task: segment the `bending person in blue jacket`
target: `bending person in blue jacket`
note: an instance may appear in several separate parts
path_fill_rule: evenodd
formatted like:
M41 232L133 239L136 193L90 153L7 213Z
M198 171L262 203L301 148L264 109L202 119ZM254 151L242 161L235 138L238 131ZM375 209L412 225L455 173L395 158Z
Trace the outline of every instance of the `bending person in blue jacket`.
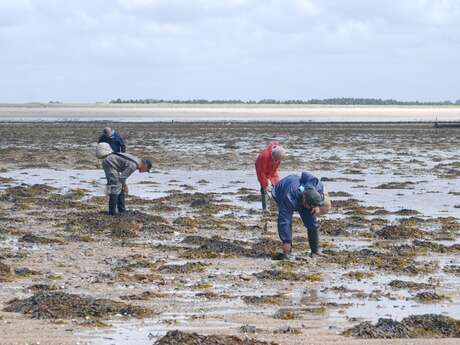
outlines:
M278 208L278 233L283 245L283 253L280 258L288 258L292 247L292 220L294 211L298 212L308 232L308 239L311 250L311 256L315 255L319 253L319 225L317 220L317 216L322 213L320 208L324 205L324 190L322 182L315 176L307 172L303 172L300 177L296 175L290 175L282 179L272 191L272 198L276 201Z
M114 152L119 153L125 153L126 151L126 146L123 139L119 133L116 130L109 127L105 127L107 128L104 128L103 133L100 137L98 141L98 143L105 142L109 144Z

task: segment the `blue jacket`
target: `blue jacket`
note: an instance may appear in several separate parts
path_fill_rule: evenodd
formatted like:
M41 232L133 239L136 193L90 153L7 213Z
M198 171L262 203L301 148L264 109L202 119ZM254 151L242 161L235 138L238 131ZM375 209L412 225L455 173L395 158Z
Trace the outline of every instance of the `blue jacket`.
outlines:
M114 152L126 152L126 147L124 143L123 139L117 131L113 130L113 133L111 137L109 137L104 134L100 137L98 143L105 142L109 144Z
M318 224L315 217L310 214L310 211L302 206L300 197L303 190L309 188L313 188L317 190L321 197L320 207L324 205L324 189L322 184L317 177L307 172L303 172L300 177L296 175L289 175L281 180L272 191L272 195L278 206L278 230L280 237L283 242L292 242L292 219L294 211L298 211L304 224L308 229L318 227Z

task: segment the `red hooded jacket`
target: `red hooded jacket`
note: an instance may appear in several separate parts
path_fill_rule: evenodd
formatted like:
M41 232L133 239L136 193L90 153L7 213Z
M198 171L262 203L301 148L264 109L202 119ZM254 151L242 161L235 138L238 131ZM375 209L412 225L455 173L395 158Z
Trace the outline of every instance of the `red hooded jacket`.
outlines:
M263 189L266 189L270 181L274 187L279 181L279 171L280 161L275 161L272 157L272 148L282 145L278 142L272 142L263 150L261 152L258 156L255 163L256 167L257 177L260 184Z

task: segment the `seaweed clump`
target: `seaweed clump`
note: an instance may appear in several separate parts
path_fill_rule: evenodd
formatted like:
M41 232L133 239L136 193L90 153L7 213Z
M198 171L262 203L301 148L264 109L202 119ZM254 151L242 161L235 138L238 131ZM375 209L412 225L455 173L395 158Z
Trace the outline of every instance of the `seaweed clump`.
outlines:
M198 227L198 222L194 217L182 216L177 218L176 218L173 223L176 225L181 226L186 228L190 228L195 229Z
M121 221L117 222L112 225L111 234L112 237L117 238L123 239L124 238L133 238L138 236L138 234L142 227L139 223L124 221Z
M392 182L384 183L374 188L379 189L413 189L415 184L414 182L409 181L406 181L402 182Z
M343 332L344 335L356 337L361 338L368 338L372 339L383 338L410 338L411 331L406 325L401 322L395 321L391 319L384 318L380 318L374 326L370 321L363 322Z
M290 327L292 326L287 326L278 329L273 332L275 334L284 334L295 335L299 335L303 334L303 333L300 328Z
M402 216L413 216L418 215L421 213L415 210L409 209L402 208L404 209L397 210L399 211L394 212L394 214Z
M443 270L444 272L453 274L458 275L460 275L460 265L448 265L443 268Z
M333 209L343 210L347 210L348 211L344 214L363 215L368 215L369 213L370 208L367 208L361 205L359 200L352 198L348 199L342 200L332 200L331 202Z
M239 200L247 202L258 202L262 199L261 198L260 194L247 194L239 196Z
M119 298L123 300L148 300L156 298L162 298L167 297L167 294L158 292L148 291L144 291L143 293L137 294L121 296Z
M0 282L8 282L14 280L14 274L10 266L0 261Z
M274 258L279 254L280 246L280 242L271 238L264 237L260 239L260 240L253 244L251 249L252 251L251 256L253 256L259 258Z
M351 271L344 274L342 275L345 277L356 280L360 281L367 278L371 278L374 277L375 274L373 272L357 271Z
M63 244L63 241L62 241L58 239L50 238L39 236L29 233L27 233L20 238L19 241L23 242L41 244Z
M94 212L76 213L69 216L65 225L67 229L77 233L90 234L109 232L113 237L120 238L125 238L136 237L139 231L165 234L172 233L173 229L162 217L148 214L138 211L127 211L121 216L113 217L104 212Z
M380 230L376 232L376 236L383 239L393 240L400 239L421 238L425 236L425 232L415 227L406 226L402 225L391 225L384 227Z
M16 312L32 316L32 318L43 319L61 319L84 318L107 318L117 314L139 318L154 314L152 310L106 299L100 299L61 292L39 292L24 300L16 299L9 301L4 309L7 312Z
M411 281L393 280L388 285L392 287L399 289L421 290L426 289L430 289L434 288L434 286L430 284L424 283L420 283Z
M37 184L33 185L24 185L7 188L0 197L0 201L12 202L15 203L25 201L30 202L31 200L48 194L56 189L50 186L43 184Z
M428 274L437 271L438 267L438 266L437 262L422 262L422 263L413 261L410 265L409 265L403 268L402 272L409 274L415 274L413 275L422 274Z
M350 232L345 229L350 225L345 222L341 220L333 219L326 219L321 221L321 233L326 235L333 236L349 236Z
M412 259L414 255L396 255L392 253L383 253L365 248L363 249L352 251L341 251L323 250L324 253L328 254L327 258L330 262L338 264L344 267L349 267L353 265L365 265L375 269L380 269L395 272L399 272L406 271L410 265L414 265ZM417 267L411 267L414 271Z
M259 279L282 280L301 281L318 282L322 280L321 274L316 272L308 274L300 273L295 272L290 270L265 270L254 274L255 277Z
M435 303L446 300L450 300L450 298L444 295L441 295L435 292L428 291L424 291L417 294L415 297L416 300L422 303Z
M242 296L243 301L248 304L266 304L279 305L283 302L285 298L283 295L278 294L276 295L254 296Z
M454 244L450 246L447 246L439 243L427 241L417 240L412 244L417 247L428 249L434 252L445 253L456 253L460 252L460 244Z
M45 291L50 291L59 289L56 286L44 284L35 284L30 286L26 289L34 292Z
M324 306L320 306L318 307L304 308L296 309L292 309L284 308L280 309L275 313L274 317L275 319L288 320L302 319L306 313L321 316L319 315L323 315L327 312L327 308Z
M234 206L226 205L221 203L217 198L217 194L213 193L208 193L206 194L198 192L192 193L185 193L181 191L172 190L169 195L155 200L157 202L162 203L166 203L174 205L188 205L203 214L209 213L214 214L220 211L228 210L230 208L234 208Z
M406 250L390 252L380 252L365 248L360 250L348 251L344 250L340 251L324 250L323 253L327 254L327 260L332 263L338 264L345 268L355 265L366 265L373 269L384 270L390 272L402 272L413 275L431 273L435 272L438 268L438 264L435 262L420 262L414 261L415 253L412 251L406 251Z
M215 238L210 239L197 236L191 236L186 238L183 242L187 243L200 244L200 247L197 249L190 249L183 253L182 257L191 259L208 258L214 258L220 256L239 256L252 257L250 250L237 243L237 241L230 242Z
M276 319L285 320L289 320L302 319L303 315L299 310L287 309L280 309L275 313L273 317Z
M460 337L460 321L446 316L434 314L426 314L422 315L413 315L405 318L400 322L384 318L380 318L375 325L368 321L359 324L343 332L344 335L370 339L383 338L430 338L437 337L456 338Z
M206 270L209 265L201 262L189 262L191 263L186 263L182 265L165 265L159 268L159 271L163 273L167 273L174 274L172 273L180 274L193 273L202 272Z
M207 336L194 333L187 333L177 330L173 331L170 331L164 336L155 342L154 345L182 345L186 344L215 345L277 345L273 342L268 343L268 342L251 339L241 339L237 337L233 336L211 335Z

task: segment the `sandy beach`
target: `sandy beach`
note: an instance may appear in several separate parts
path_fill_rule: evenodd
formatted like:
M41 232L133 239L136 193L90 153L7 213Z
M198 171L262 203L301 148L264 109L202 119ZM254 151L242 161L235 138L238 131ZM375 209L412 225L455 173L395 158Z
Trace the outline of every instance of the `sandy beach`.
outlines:
M22 105L0 105L0 120L17 121L39 120L46 121L60 121L64 120L85 121L111 120L128 122L185 121L251 121L336 122L393 122L420 121L424 122L445 121L460 121L460 106L337 106L307 105L303 106L293 105L193 105L167 104L143 105L93 104L71 104L67 105L55 104L34 104Z

